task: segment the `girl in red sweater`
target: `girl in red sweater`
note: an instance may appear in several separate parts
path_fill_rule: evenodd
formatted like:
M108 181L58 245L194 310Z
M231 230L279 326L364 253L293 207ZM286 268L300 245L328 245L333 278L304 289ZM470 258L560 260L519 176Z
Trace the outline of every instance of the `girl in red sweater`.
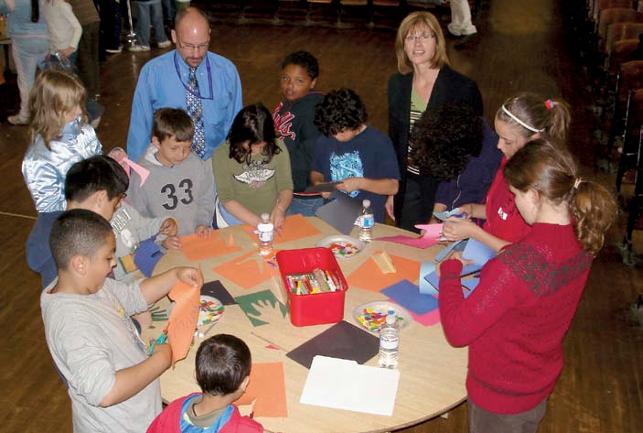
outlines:
M602 247L605 233L616 216L617 208L612 195L600 185L579 177L577 167L569 153L542 139L526 143L507 163L503 171L518 210L531 229L524 238L506 247L481 270L480 284L465 301L460 284L461 261L458 257L443 262L440 269L440 310L442 325L447 339L453 346L470 346L467 382L470 433L535 432L545 412L547 399L554 387L563 366L563 339L569 327L588 277L592 259Z
M460 206L460 210L468 215L467 219L452 218L444 225L443 234L447 240L455 240L474 238L499 251L503 246L517 241L527 234L529 227L520 215L514 203L514 196L510 193L502 173L507 161L530 140L543 137L564 144L570 121L570 116L567 104L561 101L546 99L538 95L530 93L522 93L506 100L496 114L495 121L495 129L499 137L498 148L504 155L499 168L486 196L485 203L471 203ZM485 219L485 225L481 227L468 218Z

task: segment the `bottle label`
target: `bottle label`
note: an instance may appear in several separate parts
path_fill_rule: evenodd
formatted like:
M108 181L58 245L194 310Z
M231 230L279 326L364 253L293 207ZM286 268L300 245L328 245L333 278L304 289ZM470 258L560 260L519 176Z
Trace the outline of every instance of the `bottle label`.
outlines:
M374 217L371 213L371 215L364 215L363 214L361 223L362 223L361 227L365 229L368 229L373 228L374 224Z
M387 340L382 339L381 341L380 339L380 346L382 349L389 350L393 350L398 348L399 346L399 339Z
M273 232L272 230L268 230L262 231L264 230L259 230L259 240L262 242L272 242L273 238Z

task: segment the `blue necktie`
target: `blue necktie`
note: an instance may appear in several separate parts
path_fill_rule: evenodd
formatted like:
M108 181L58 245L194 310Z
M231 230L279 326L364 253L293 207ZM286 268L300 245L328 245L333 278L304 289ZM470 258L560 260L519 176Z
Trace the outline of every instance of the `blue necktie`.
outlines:
M196 68L190 68L188 83L188 90L186 94L186 101L187 111L194 123L194 135L192 145L192 151L202 159L205 159L205 154L206 150L205 145L205 137L204 124L202 116L202 106L196 73Z

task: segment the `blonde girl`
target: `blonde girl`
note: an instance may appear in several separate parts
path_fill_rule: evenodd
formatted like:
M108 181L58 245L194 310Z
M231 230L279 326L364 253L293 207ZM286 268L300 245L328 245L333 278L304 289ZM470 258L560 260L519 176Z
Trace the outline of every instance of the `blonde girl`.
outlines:
M603 245L606 232L616 217L617 207L613 196L602 186L581 176L571 155L550 141L539 139L528 143L515 153L503 170L517 209L531 229L525 237L504 249L482 269L479 285L467 299L463 297L460 281L462 263L458 258L445 261L441 266L440 293L440 316L447 340L454 346L469 346L469 361L467 379L470 433L523 433L535 432L545 413L547 399L552 392L563 367L563 339L570 326L588 277L592 261Z
M497 147L504 154L501 164L488 191L484 204L471 203L460 206L460 210L468 215L467 219L452 219L445 224L443 234L449 240L458 240L468 238L475 238L497 251L506 245L522 238L529 231L529 227L520 215L514 203L514 196L509 190L503 176L503 170L508 161L529 141L538 138L545 138L564 148L570 122L570 114L566 102L556 99L547 99L534 93L521 93L506 100L498 110L494 121L496 133L499 137ZM469 218L484 219L485 223L481 228Z
M102 148L93 128L85 122L86 116L83 110L85 103L85 90L78 78L63 72L51 70L41 73L37 78L29 97L29 104L32 115L31 126L32 142L26 152L22 165L22 173L38 213L65 210L64 183L67 171L76 162L101 153Z

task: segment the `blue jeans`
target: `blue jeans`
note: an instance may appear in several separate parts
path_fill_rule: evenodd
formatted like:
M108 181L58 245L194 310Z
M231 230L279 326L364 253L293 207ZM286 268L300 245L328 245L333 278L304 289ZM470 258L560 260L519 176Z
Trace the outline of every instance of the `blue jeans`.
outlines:
M320 206L324 204L324 198L299 198L294 196L288 210L287 214L290 215L300 214L304 216L315 216L315 212Z
M20 109L19 116L25 118L29 116L29 109L28 105L29 93L34 83L36 70L38 63L42 61L48 53L49 47L48 39L46 38L12 36L12 53L17 73L17 81L20 97Z
M149 1L133 1L137 19L135 27L135 31L137 35L138 44L145 46L150 46L150 19L156 34L157 43L168 41L164 26L161 0L151 0Z

